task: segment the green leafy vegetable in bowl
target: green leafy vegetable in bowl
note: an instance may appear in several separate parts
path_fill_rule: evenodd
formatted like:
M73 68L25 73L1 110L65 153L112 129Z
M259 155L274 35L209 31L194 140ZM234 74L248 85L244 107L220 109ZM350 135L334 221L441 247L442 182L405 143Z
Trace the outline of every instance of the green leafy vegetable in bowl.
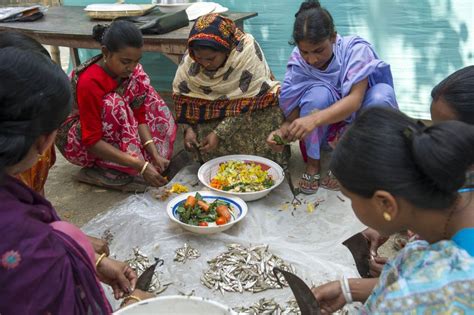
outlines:
M194 196L190 196L178 206L177 211L179 217L179 221L190 225L206 227L206 226L219 225L225 224L231 221L234 217L231 205L224 201L217 199L210 203L206 202L198 192Z

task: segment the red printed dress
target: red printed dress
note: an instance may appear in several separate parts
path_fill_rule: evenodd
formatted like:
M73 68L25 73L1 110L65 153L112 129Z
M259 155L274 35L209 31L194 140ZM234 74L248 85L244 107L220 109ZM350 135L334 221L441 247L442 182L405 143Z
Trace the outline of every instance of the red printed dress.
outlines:
M151 158L144 149L139 136L138 129L138 124L147 124L159 154L166 159L171 159L177 128L175 121L168 107L151 85L148 75L144 72L142 66L138 65L129 78L120 85L111 77L96 63L102 56L96 56L80 66L72 75L72 83L75 100L72 113L60 127L56 142L57 147L69 162L84 167L90 167L94 166L113 169L132 175L137 175L137 170L98 158L87 150L101 139L116 148L137 158L150 161Z

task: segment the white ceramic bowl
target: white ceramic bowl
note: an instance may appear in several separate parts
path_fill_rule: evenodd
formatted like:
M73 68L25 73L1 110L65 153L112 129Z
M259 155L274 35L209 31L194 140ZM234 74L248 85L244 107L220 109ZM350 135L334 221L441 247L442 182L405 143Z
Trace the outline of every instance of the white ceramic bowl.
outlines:
M223 195L230 196L236 196L245 201L253 201L264 197L283 182L284 178L284 171L278 164L268 159L262 157L250 155L228 155L214 159L207 162L201 166L198 172L198 177L201 183L207 187ZM271 187L260 191L252 192L230 192L217 189L210 186L211 179L217 174L220 164L231 160L236 161L254 162L257 164L261 164L263 169L268 168L268 174L274 179L274 185Z
M228 307L220 303L204 298L192 296L164 296L162 297L158 297L132 304L114 313L118 315L150 315L154 314L167 315L186 315L190 314L205 315L234 315L238 314Z
M164 13L172 13L177 12L182 10L186 10L187 8L193 4L194 3L185 3L165 4L160 4L158 3L157 5L160 11Z
M192 192L181 194L170 201L167 206L167 213L171 220L175 222L188 231L198 234L213 234L225 231L244 218L248 212L248 208L245 202L241 199L237 197L227 196L222 196L214 192L208 191L199 191L199 193L206 202L211 203L217 199L223 200L231 205L232 216L231 221L223 225L208 226L204 227L191 225L184 223L179 220L179 214L177 213L177 209L180 204L186 201L188 196L194 196L197 192Z

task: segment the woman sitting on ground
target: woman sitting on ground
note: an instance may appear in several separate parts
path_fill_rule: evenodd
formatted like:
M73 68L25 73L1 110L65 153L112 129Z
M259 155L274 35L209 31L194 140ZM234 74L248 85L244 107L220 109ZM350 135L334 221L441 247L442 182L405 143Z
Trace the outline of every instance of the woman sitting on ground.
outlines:
M474 126L474 66L468 66L453 73L447 77L434 87L431 93L432 100L431 107L431 117L434 123L450 120L457 120ZM370 243L371 255L373 257L370 261L371 274L378 276L387 260L385 257L378 257L377 251L378 247L384 243L387 239L386 237L381 237L379 232L369 228L362 232L366 237Z
M274 79L259 45L251 35L241 32L232 21L217 14L210 14L199 18L195 23L190 33L188 41L188 52L179 66L173 84L173 93L178 122L185 124L185 135L184 140L186 149L199 148L205 161L220 156L232 154L246 154L263 156L285 165L289 157L289 152L274 153L266 142L266 134L273 130L283 122L283 115L278 106L280 83Z
M350 124L360 111L374 105L394 108L398 107L395 96L390 66L379 58L370 43L357 36L343 37L337 34L331 14L320 5L319 1L310 0L303 3L295 16L293 39L296 45L289 60L280 98L280 105L287 118L278 130L270 134L267 141L277 150L281 149L274 140L274 133L289 141L299 140L304 141L303 156L307 155L306 169L300 181L300 189L303 193L310 194L316 193L320 185L320 149L324 145L329 143L334 146L346 125ZM338 190L338 184L330 172L321 182L321 186L327 189Z
M116 299L131 293L141 299L151 297L146 293L138 290L132 291L136 281L136 273L124 263L94 253L93 247L81 230L66 222L60 220L56 212L47 200L15 178L19 174L30 168L44 152L53 144L57 129L70 112L72 99L69 81L62 69L43 54L13 47L0 49L0 140L0 230L2 234L0 245L0 314L111 314L112 310L104 294L99 280L112 286ZM125 303L137 301L129 297Z
M131 183L136 175L142 175L147 184L154 186L164 185L168 182L161 174L168 166L173 150L177 127L168 107L150 84L150 79L139 63L142 56L143 38L137 27L128 21L115 21L109 27L95 26L92 36L102 44L102 54L92 58L73 71L72 82L75 99L72 113L60 128L56 144L66 159L72 163L83 167L79 178L87 182L111 188L126 190L127 184Z
M397 313L424 314L443 313L471 313L474 290L474 126L457 121L444 122L428 127L414 121L398 111L374 107L362 113L343 137L333 154L330 167L341 184L341 190L351 201L354 212L363 223L387 236L402 231L410 230L419 235L422 240L410 242L398 253L397 257L387 262L380 277L375 279L343 279L317 287L313 291L320 304L324 314L329 314L354 301L365 303L362 313L375 314L392 314Z

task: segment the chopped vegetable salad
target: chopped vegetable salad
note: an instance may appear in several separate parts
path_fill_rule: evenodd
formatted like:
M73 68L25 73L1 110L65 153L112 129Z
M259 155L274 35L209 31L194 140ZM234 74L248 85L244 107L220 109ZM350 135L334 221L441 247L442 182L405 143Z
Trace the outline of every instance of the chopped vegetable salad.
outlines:
M224 191L235 192L252 192L264 190L273 186L275 182L269 174L267 170L263 170L261 165L253 162L237 161L229 161L220 164L217 174L210 182L211 187Z

